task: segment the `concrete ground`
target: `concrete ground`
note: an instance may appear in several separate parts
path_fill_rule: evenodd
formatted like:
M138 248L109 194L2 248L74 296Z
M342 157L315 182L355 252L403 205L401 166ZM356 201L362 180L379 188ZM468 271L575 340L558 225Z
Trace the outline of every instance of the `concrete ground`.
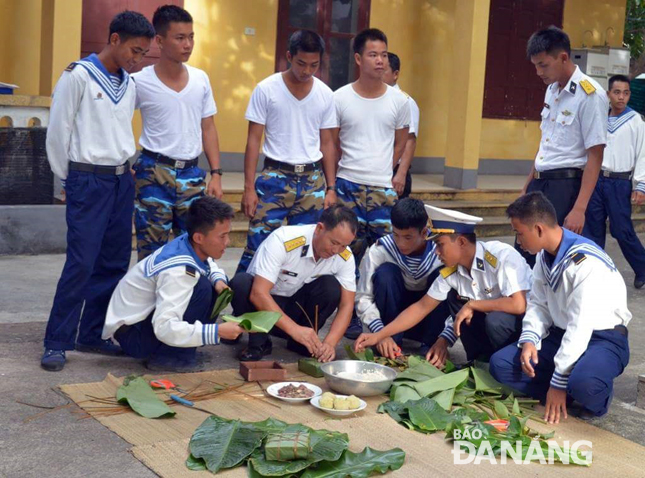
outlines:
M3 275L0 291L0 471L0 477L20 478L35 477L150 477L155 475L128 452L130 445L93 419L78 419L75 405L32 418L45 410L17 403L21 401L41 406L54 407L67 404L68 400L55 389L60 384L102 381L108 372L120 376L133 373L144 374L146 370L139 361L122 357L114 358L75 352L69 353L67 367L60 373L46 372L39 367L44 332L56 285L64 260L64 255L42 255L38 256L0 256L0 269ZM634 317L630 325L631 360L627 370L615 381L615 396L610 412L604 418L593 420L594 425L645 445L645 410L635 407L638 375L645 374L645 330L640 317L645 313L645 290L638 291L633 288L633 274L613 239L608 239L607 251L616 262L628 285L629 305ZM244 346L243 342L237 346L203 347L208 366L213 369L238 367L236 355ZM229 274L233 273L241 253L240 249L229 250L220 263ZM280 346L280 341L276 339L272 359L293 363L298 357ZM464 360L458 343L451 352L454 361ZM407 353L416 350L413 343L405 343ZM509 243L513 238L499 238ZM592 441L594 437L580 437Z

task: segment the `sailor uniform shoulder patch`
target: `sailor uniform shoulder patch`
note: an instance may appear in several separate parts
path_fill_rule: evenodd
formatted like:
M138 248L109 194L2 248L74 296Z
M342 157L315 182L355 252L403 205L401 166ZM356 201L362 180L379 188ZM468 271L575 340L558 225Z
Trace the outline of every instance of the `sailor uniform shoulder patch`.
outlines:
M577 265L584 261L587 258L585 254L581 253L577 253L572 256L572 258L573 262Z
M457 266L452 266L454 267L445 267L440 270L440 272L441 276L445 279L457 271Z
M68 71L69 72L73 70L77 65L77 63L76 62L72 62L66 67L64 71Z
M197 273L197 271L195 267L188 265L186 265L186 274L192 277L196 277Z
M484 259L494 268L497 268L498 263L498 259L492 254L490 252L486 251L484 255Z
M305 236L301 236L284 242L284 245L286 252L290 252L306 244L306 240Z
M351 250L350 250L346 248L345 250L338 254L344 261L348 261L351 258L352 254Z
M579 84L587 95L589 95L593 94L596 90L596 88L587 80L581 80Z

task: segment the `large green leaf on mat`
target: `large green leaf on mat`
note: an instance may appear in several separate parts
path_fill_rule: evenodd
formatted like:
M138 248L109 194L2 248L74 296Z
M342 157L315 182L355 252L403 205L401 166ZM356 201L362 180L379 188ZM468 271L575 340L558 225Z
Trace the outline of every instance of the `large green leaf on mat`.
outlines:
M210 317L211 320L215 319L231 302L233 297L233 290L229 288L225 288L218 296L216 300L212 311Z
M253 469L259 476L280 476L291 475L299 472L318 462L325 461L334 461L338 460L349 445L349 438L347 434L325 430L315 430L300 424L295 424L287 427L281 432L285 433L300 432L306 432L310 433L310 443L311 451L310 456L306 459L285 462L266 460L265 455L259 450L253 453L250 459Z
M493 378L491 374L486 370L482 368L476 367L471 367L472 374L475 381L475 387L477 391L501 392L503 388L503 385Z
M200 458L196 458L191 454L190 453L185 463L188 468L193 471L203 471L207 470L206 464L205 464L204 460Z
M385 451L379 451L366 447L361 453L354 453L348 450L343 455L339 460L331 462L325 461L315 468L311 468L305 471L301 478L344 478L348 477L357 478L365 478L376 472L383 474L390 470L398 470L403 465L405 458L405 452L398 448Z
M450 412L452 408L455 394L455 389L453 388L451 389L445 390L434 395L432 399L438 403L442 408L448 412Z
M415 426L423 431L433 431L444 430L450 422L450 415L434 400L425 397L420 400L407 403L408 413L411 421Z
M414 386L415 390L423 397L442 391L457 387L469 379L469 368L464 369L440 376L421 382L416 383Z
M242 422L238 420L228 420L215 416L210 416L196 429L190 441L189 448L192 458L203 459L209 471L216 473L222 469L230 468L240 464L260 446L267 433L252 424ZM186 465L191 467L188 460Z
M244 314L238 317L235 317L231 315L223 315L222 320L229 322L234 322L238 324L247 331L254 332L268 333L280 318L282 314L278 312L264 311L254 312Z
M402 384L392 388L390 395L390 399L397 402L404 403L410 400L417 400L422 398L413 387L406 385Z
M395 381L408 381L421 382L426 380L444 375L442 371L435 367L424 359L420 362L415 356L411 356L409 360L409 368L406 370L398 374Z
M149 418L172 417L176 413L163 402L152 389L147 381L141 377L137 377L129 380L127 385L123 385L119 387L116 394L116 398L120 403L129 405L136 413L144 417Z
M263 421L253 422L246 422L252 425L268 434L273 433L279 433L285 430L289 425L289 424L280 420L270 417Z

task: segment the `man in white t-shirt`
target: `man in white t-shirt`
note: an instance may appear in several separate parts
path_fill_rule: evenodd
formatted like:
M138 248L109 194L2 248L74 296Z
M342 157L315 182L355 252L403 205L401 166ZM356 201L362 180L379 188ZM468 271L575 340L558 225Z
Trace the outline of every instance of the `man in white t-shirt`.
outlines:
M185 216L192 202L206 193L217 198L222 196L219 144L214 118L217 111L208 76L204 71L184 64L190 57L194 44L192 16L185 10L175 5L166 5L156 9L153 20L160 57L159 62L133 75L136 85L136 107L141 110L143 129L139 142L143 150L133 168L136 175L136 200L135 221L137 240L138 259L142 260L168 242L171 229L176 237L186 232ZM211 170L211 180L205 185L205 173L198 165L198 156L204 151Z
M290 37L287 58L291 66L287 71L274 74L260 82L253 91L246 114L249 125L244 167L245 179L242 209L250 221L247 245L236 272L245 272L260 244L286 220L289 225L316 224L323 207L336 203L335 182L336 153L331 132L336 125L332 90L314 76L324 55L324 42L318 34L309 30L299 30ZM261 140L264 132L263 152L265 156L264 169L259 177L255 179Z
M411 118L408 136L403 154L395 168L393 174L393 186L397 193L400 199L410 196L412 183L411 172L411 165L415 152L419 127L420 110L415 100L399 87L397 83L400 73L401 63L398 55L388 51L388 57L389 63L385 70L383 81L390 86L400 91L406 95L409 101Z
M353 47L355 60L360 70L360 76L358 80L337 90L334 95L337 118L337 127L334 131L336 145L341 154L337 175L336 188L339 202L353 210L359 219L359 231L351 247L354 254L357 269L366 249L379 238L392 232L390 210L398 196L392 185L393 169L403 154L409 132L410 110L408 98L404 94L383 82L383 76L388 63L386 35L381 31L376 29L365 29L354 38ZM356 338L362 331L360 320L355 316L346 334L347 338Z

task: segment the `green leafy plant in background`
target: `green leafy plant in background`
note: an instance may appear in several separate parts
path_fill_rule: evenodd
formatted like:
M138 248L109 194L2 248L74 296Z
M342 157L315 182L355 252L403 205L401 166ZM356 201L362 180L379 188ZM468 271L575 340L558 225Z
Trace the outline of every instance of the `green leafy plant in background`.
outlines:
M232 289L226 288L219 294L216 300L212 311L210 317L211 320L214 320L231 302L234 294Z
M375 472L383 473L389 469L395 470L401 467L406 454L399 449L379 451L368 448L357 454L348 451L349 439L347 434L326 430L316 430L301 424L289 424L276 419L270 418L261 422L244 422L237 420L229 420L213 415L205 420L194 432L189 445L190 454L185 464L189 469L199 471L209 470L214 473L246 463L249 477L303 476L312 477L343 477L347 476L366 477ZM298 433L310 433L310 452L308 458L289 461L275 461L267 460L263 448L268 435L276 433Z
M267 333L271 330L282 315L278 312L264 311L254 312L244 314L238 317L235 317L231 315L223 315L222 320L229 322L233 322L238 323L241 327L250 332L254 332Z
M163 402L153 390L147 381L141 377L128 376L124 381L124 384L117 389L116 398L119 403L126 404L130 406L136 413L144 417L149 418L172 417L176 413Z

